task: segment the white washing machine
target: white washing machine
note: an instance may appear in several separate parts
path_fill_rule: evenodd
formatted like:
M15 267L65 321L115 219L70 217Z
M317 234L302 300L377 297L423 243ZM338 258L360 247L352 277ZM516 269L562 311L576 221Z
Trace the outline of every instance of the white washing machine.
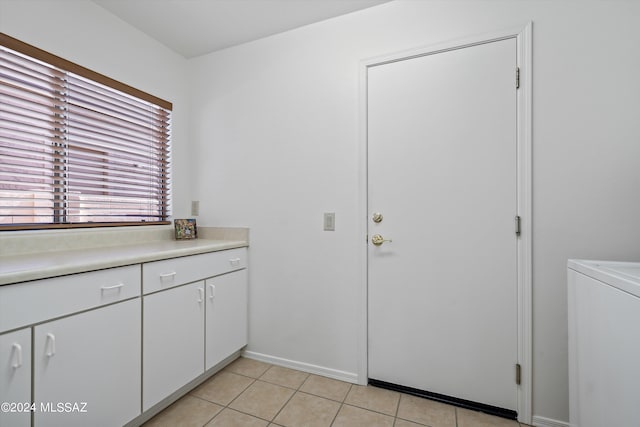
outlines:
M640 263L578 260L568 260L569 373L570 409L570 426L575 427L640 427Z

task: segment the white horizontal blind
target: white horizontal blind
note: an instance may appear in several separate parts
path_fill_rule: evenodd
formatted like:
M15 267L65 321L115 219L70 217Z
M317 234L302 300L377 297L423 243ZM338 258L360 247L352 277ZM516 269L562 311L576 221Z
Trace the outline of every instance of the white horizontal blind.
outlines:
M169 215L170 110L17 52L0 45L0 227L21 224L77 224L159 222L166 221Z

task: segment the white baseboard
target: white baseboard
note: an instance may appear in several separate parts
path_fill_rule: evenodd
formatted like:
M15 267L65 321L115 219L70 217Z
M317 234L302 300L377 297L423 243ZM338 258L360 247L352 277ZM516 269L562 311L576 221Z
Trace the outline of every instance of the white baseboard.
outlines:
M297 370L314 374L342 381L353 383L358 383L358 377L357 373L352 373L301 362L286 359L269 355L248 351L244 351L241 355L247 358L269 363L275 365Z
M532 419L533 426L538 427L569 427L569 423L567 422L555 420L539 416L533 416Z

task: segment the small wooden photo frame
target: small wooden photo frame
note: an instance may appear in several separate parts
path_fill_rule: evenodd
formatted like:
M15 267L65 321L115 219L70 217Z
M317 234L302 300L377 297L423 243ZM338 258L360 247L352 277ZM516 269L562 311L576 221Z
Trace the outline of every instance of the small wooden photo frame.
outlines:
M175 240L189 240L197 238L197 227L195 219L174 219L175 231Z

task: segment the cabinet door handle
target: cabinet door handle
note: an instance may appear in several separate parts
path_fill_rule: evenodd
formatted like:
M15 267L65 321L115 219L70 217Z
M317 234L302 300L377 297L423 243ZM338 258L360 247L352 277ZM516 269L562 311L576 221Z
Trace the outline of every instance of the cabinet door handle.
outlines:
M215 297L215 293L216 289L215 285L211 284L209 285L210 291L210 295L209 297L212 301Z
M11 366L15 369L19 368L21 367L23 363L22 354L22 348L20 344L16 343L14 343L12 347L13 347L16 357L16 362Z
M198 288L198 293L199 297L198 302L201 303L204 301L204 288Z
M230 265L233 266L238 266L240 263L241 258L232 258L234 259L229 259Z
M175 270L174 272L166 273L159 274L159 276L161 280L169 278L173 278L176 274Z
M46 338L47 340L46 345L48 349L49 350L45 353L47 357L51 357L55 355L56 351L55 344L55 335L52 333L47 333Z
M102 286L101 289L102 291L106 290L110 290L122 288L124 285L124 283L121 283L116 285L110 286Z

